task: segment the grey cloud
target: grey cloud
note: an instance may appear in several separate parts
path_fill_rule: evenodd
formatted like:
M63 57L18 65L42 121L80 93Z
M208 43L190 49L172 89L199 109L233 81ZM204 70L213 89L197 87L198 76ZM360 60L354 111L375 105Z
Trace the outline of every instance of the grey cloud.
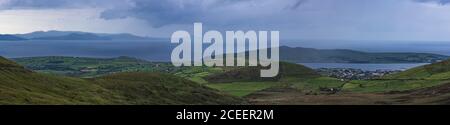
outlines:
M132 5L128 7L120 8L115 8L104 11L101 15L101 18L108 19L115 19L119 18L132 17L145 20L151 23L156 27L162 26L171 23L177 23L190 22L195 21L201 19L204 11L202 6L199 4L200 0L188 0L184 1L172 0L166 0L162 1L156 0L134 0Z
M86 0L82 0L75 2L72 1L74 0L8 0L8 1L3 4L2 3L2 8L5 9L38 9L57 8L67 8L74 7L77 5L74 3L79 3L79 2L83 3L90 2Z
M198 21L206 22L215 20L213 18L217 18L228 20L230 24L233 20L239 18L235 15L264 13L259 11L263 9L283 9L287 7L293 9L297 8L306 0L287 0L283 1L273 0L166 0L162 1L156 0L131 0L132 6L121 8L115 8L104 11L101 15L101 18L108 19L115 19L119 18L132 17L144 20L148 22L155 27L159 27L171 24L189 24ZM262 3L271 1L276 4L284 4L279 8L275 8L271 7L263 8L259 6Z
M0 9L53 9L72 8L76 8L97 7L108 7L120 5L129 0L2 0L5 2L0 1Z
M69 5L68 0L37 0L39 1L33 0L11 0L5 4L6 7L13 8L52 8L63 7Z
M122 8L115 8L104 11L101 15L101 18L108 19L115 19L119 18L132 17L145 20L150 23L155 27L159 27L170 24L185 24L197 21L203 20L207 15L214 7L218 7L235 3L241 1L233 0L209 0L211 1L203 0L141 0L132 0L133 5L128 7Z
M3 0L8 2L3 2L0 0L0 9L49 9L72 8L86 8L93 7L105 9L100 15L100 18L110 20L130 17L144 20L154 27L160 27L172 24L188 24L199 21L204 22L216 22L228 23L248 21L257 18L262 18L270 16L270 11L290 10L295 10L306 0Z
M415 2L428 3L435 3L441 5L446 5L450 3L450 0L414 0Z

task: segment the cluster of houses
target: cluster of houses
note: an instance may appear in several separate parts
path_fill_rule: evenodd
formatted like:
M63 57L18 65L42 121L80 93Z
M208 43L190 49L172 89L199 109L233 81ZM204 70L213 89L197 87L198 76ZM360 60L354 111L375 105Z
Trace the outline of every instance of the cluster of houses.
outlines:
M400 72L399 70L397 71L385 70L367 71L359 69L343 68L319 68L321 69L316 69L318 72L322 74L327 76L336 78L344 80L359 80L374 79L379 78L386 75Z

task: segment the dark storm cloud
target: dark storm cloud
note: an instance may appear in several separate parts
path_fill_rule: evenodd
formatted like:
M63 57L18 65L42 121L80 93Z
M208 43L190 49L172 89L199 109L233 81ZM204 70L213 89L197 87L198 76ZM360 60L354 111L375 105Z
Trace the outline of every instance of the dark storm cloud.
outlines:
M171 0L133 0L132 5L127 7L121 8L117 8L109 9L105 11L101 14L101 18L108 19L115 19L119 18L132 17L145 20L151 23L156 27L164 25L173 23L177 24L185 22L190 22L200 20L204 14L207 8L199 4L200 1L196 0L196 2L191 0L187 0L188 2L177 1Z
M282 8L265 7L263 8L259 5L268 2L272 2L273 6L279 6L275 4L281 4L284 8L288 7L294 9L298 8L305 0L286 0L282 1L274 0L162 0L131 0L131 6L120 8L109 9L102 13L101 17L105 19L113 19L129 17L133 17L147 21L155 27L159 27L171 24L187 24L199 21L205 22L215 20L210 18L221 16L220 18L226 17L226 19L232 20L237 18L236 15L245 14L260 14L265 12L263 11L258 11L263 9L267 10L274 9L280 9Z
M14 0L9 2L5 5L8 7L15 8L52 8L65 7L69 5L69 0Z
M107 20L120 19L130 17L143 20L155 27L159 27L172 24L189 24L197 21L208 22L219 22L214 19L220 18L225 22L232 22L242 16L248 15L250 16L257 15L263 17L271 16L268 11L289 10L295 10L306 0L0 0L0 9L48 9L71 8L88 8L90 7L103 8L104 10L99 17Z

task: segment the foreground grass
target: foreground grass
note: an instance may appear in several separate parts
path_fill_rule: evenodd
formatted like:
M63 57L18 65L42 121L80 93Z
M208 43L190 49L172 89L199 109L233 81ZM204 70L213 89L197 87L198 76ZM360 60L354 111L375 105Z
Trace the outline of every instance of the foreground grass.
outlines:
M379 92L388 92L405 91L423 88L426 88L441 85L449 82L441 80L359 80L357 81L352 81L348 83L345 84L342 88L343 91L350 92L368 93Z
M297 89L304 92L313 93L317 93L321 91L321 89L333 89L337 90L341 88L345 83L345 82L335 78L325 77L318 77L320 78L302 80L300 81L296 81L292 83L293 88Z
M211 84L207 84L207 86L213 88L227 93L235 96L242 97L258 91L259 91L276 86L278 86L281 84L277 82L236 82L234 83L223 83Z
M0 104L31 104L62 105L66 104L71 105L159 105L166 105L207 104L211 105L224 104L239 104L243 101L238 98L218 91L174 75L162 73L134 72L124 73L117 73L100 77L86 79L38 73L31 71L15 63L0 57Z
M286 78L279 80L281 81L269 82L243 82L223 83L207 84L207 86L216 89L230 94L236 96L241 97L246 96L259 91L266 89L277 87L287 87L297 89L301 91L308 92L318 92L322 89L335 88L339 88L345 83L335 78L324 77L320 77L311 79L298 78L288 77L290 78Z
M442 85L447 83L450 81L436 80L361 80L351 81L345 82L338 79L327 77L318 77L320 78L307 79L289 78L274 82L238 82L228 83L206 84L206 86L213 88L218 90L235 96L242 97L249 95L256 92L271 88L280 87L286 87L295 89L307 94L320 94L332 92L329 90L339 91L349 93L378 93L397 92L413 90L432 87Z
M177 76L185 78L190 80L201 84L205 84L209 82L205 80L204 81L204 77L211 75L211 74L224 72L224 69L220 67L192 67L188 68L185 68L181 70L174 74Z

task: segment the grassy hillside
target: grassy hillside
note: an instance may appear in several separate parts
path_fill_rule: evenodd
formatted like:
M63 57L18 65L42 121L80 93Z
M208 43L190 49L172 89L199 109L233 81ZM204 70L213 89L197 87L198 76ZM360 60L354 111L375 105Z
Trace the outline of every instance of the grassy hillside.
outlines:
M237 69L227 72L209 76L205 78L207 81L211 81L207 86L221 90L237 96L246 96L259 91L263 91L267 89L280 88L299 91L301 93L308 95L312 95L331 94L340 92L349 93L384 93L409 91L433 87L449 83L448 77L450 73L446 72L447 67L448 67L446 62L443 62L417 68L397 74L395 75L413 74L407 78L402 78L404 79L390 77L390 78L367 80L343 81L338 79L326 77L321 77L314 72L314 71L297 64L283 63L280 75L277 80L264 80L258 79L258 71L254 70L248 70ZM414 75L428 76L426 77L412 76ZM215 77L215 79L210 79L210 77ZM422 75L424 74L431 74L429 75Z
M121 73L97 78L85 79L75 78L36 73L26 69L15 63L0 57L0 104L238 104L242 101L237 98L225 95L217 91L178 77L171 75L156 73Z
M301 96L307 94L327 94L334 93L340 89L346 82L333 78L326 77L306 78L298 78L292 77L290 78L284 78L277 81L271 81L249 82L239 82L217 83L213 83L207 84L207 86L223 91L236 96L242 97L250 95L254 93L268 89L275 89L279 88L284 89L289 88L301 92L302 94L296 96Z
M219 73L209 75L204 78L207 81L211 83L237 82L248 82L269 81L277 81L283 78L295 77L298 78L313 78L321 76L314 71L314 70L304 66L296 64L284 62L280 63L279 75L273 78L262 78L260 77L260 73L261 69L267 69L263 67L241 67L235 68Z
M436 80L391 80L387 79L389 80L363 80L351 81L345 84L342 89L347 92L357 92L364 93L383 92L396 92L413 90L418 89L431 87L440 85L448 83L448 81Z
M117 94L121 95L120 97L124 102L122 103L135 104L177 104L181 105L186 104L239 104L241 100L234 97L224 95L218 91L208 88L204 86L182 78L167 74L153 73L120 73L116 74L110 75L94 79L94 83L103 87Z
M386 79L428 79L441 80L445 80L450 79L450 60L446 60L441 62L435 63L428 65L423 66L414 68L397 74L394 74L385 78Z
M28 70L19 65L0 57L0 104L241 104L244 98L251 103L261 101L266 102L261 104L295 104L316 104L324 100L323 104L351 104L350 100L359 100L358 104L437 104L448 103L448 83L450 83L450 64L446 61L416 68L380 79L348 81L321 76L311 69L298 64L282 62L280 66L280 72L278 77L266 79L260 77L260 71L263 67L192 67L176 68L167 63L155 63L127 57L104 59L65 57L38 57L16 59L16 61L27 65L27 68L36 69L43 68L37 72ZM76 76L90 76L86 78L75 78L58 75L52 75L53 73L66 75L70 72L82 72L86 72ZM46 72L52 74L42 74L38 72Z
M274 78L261 78L260 73L261 67L246 67L231 69L224 72L213 74L203 78L208 82L206 85L213 88L229 93L233 95L243 97L262 90L273 88L291 88L308 93L319 93L322 91L327 91L332 88L338 88L344 84L344 82L337 79L326 77L322 77L317 73L313 70L304 66L297 64L282 62L280 65L280 72L278 76Z
M105 97L114 94L97 85L92 84L88 81L81 79L40 74L28 70L14 63L3 58L0 58L0 103L3 104L103 104L114 103Z

